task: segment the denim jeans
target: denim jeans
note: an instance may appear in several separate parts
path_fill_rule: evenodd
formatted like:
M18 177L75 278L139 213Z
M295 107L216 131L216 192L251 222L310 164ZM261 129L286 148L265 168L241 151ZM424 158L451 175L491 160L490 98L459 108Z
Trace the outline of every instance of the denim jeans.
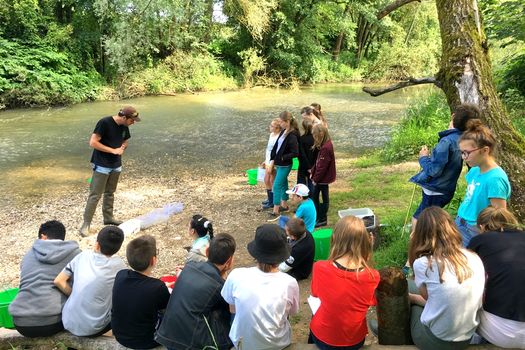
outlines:
M477 226L468 224L465 220L458 216L457 216L455 220L455 222L462 236L463 242L464 247L467 247L472 237L473 237L479 233L479 230Z
M115 168L103 167L92 163L91 166L92 164L93 171L107 175L108 175L112 172L121 172L122 170L122 166Z
M292 167L291 165L287 166L281 166L277 165L276 168L276 174L273 186L273 191L274 195L273 202L274 205L280 205L281 200L286 201L290 197L285 193L288 189L288 176L290 172Z

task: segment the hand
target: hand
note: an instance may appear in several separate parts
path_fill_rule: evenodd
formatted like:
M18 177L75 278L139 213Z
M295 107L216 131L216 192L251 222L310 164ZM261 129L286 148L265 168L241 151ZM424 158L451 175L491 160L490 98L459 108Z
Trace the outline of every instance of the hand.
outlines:
M181 273L183 268L184 268L184 265L179 265L175 267L175 276L179 277L180 273Z
M419 305L424 307L426 303L426 301L421 295L417 294L409 293L409 300L411 304L414 304Z
M111 152L115 155L121 155L123 154L125 149L124 146L121 146L121 147L113 149L113 152Z
M425 145L423 146L422 147L420 151L419 154L420 157L427 156L429 155L429 151L426 145Z

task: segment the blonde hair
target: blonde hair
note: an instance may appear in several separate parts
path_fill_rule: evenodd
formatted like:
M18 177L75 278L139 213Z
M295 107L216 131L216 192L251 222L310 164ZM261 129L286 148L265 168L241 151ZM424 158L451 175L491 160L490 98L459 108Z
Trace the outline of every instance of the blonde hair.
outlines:
M508 209L504 208L497 208L490 206L481 211L477 219L477 224L482 232L495 231L500 231L515 230L519 228L519 224L516 218Z
M312 149L320 149L324 144L330 140L331 140L328 130L323 124L315 124L312 129L312 134L314 139L314 143Z
M489 155L493 155L496 154L497 148L497 142L495 137L491 130L486 126L482 123L480 119L469 119L466 124L466 129L458 141L458 143L469 140L473 142L478 148L487 147L489 148Z
M418 218L410 244L409 251L409 262L412 267L415 260L422 257L427 257L429 269L432 270L432 261L435 261L438 267L440 282L443 283L443 275L445 268L449 267L454 271L459 283L460 283L472 276L472 269L469 267L467 258L462 251L463 248L461 235L452 219L448 213L440 207L434 206L424 209Z
M348 256L350 261L357 266L362 266L368 269L371 267L372 251L372 245L370 235L367 231L365 226L363 220L353 216L347 216L342 218L336 223L331 237L330 246L330 253L328 259L330 261L334 261L345 256Z

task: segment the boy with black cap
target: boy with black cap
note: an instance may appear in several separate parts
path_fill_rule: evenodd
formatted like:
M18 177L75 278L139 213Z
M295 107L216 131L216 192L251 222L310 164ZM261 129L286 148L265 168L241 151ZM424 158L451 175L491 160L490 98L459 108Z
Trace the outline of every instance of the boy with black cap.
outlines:
M117 220L113 217L113 209L114 195L122 168L121 157L128 145L128 140L131 136L128 127L141 120L138 113L134 107L130 106L126 106L119 111L117 115L105 117L99 120L90 138L89 145L94 149L92 154L91 161L93 170L93 174L91 179L90 190L83 217L83 223L79 231L81 236L88 236L90 225L100 197L103 195L103 203L102 208L104 225L119 225L123 221Z
M248 252L257 260L257 266L249 268L238 268L233 270L228 277L222 290L221 294L225 300L230 305L230 309L235 315L230 332L230 337L236 349L281 349L291 344L291 328L287 316L298 313L299 301L299 288L296 280L287 274L279 271L278 266L290 256L290 252L285 234L279 226L272 224L263 224L256 229L255 239L247 245Z

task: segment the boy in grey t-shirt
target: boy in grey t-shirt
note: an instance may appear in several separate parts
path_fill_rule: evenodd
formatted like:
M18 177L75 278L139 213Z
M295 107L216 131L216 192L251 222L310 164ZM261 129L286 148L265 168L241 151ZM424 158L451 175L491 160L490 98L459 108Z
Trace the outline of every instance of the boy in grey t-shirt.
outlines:
M106 226L99 232L93 251L84 251L73 259L55 279L54 283L64 294L69 296L62 311L62 320L65 329L78 336L96 336L104 334L111 329L112 288L117 272L127 267L119 256L112 256L119 251L124 239L124 235L121 229L115 226ZM73 280L73 286L70 285L69 280Z

